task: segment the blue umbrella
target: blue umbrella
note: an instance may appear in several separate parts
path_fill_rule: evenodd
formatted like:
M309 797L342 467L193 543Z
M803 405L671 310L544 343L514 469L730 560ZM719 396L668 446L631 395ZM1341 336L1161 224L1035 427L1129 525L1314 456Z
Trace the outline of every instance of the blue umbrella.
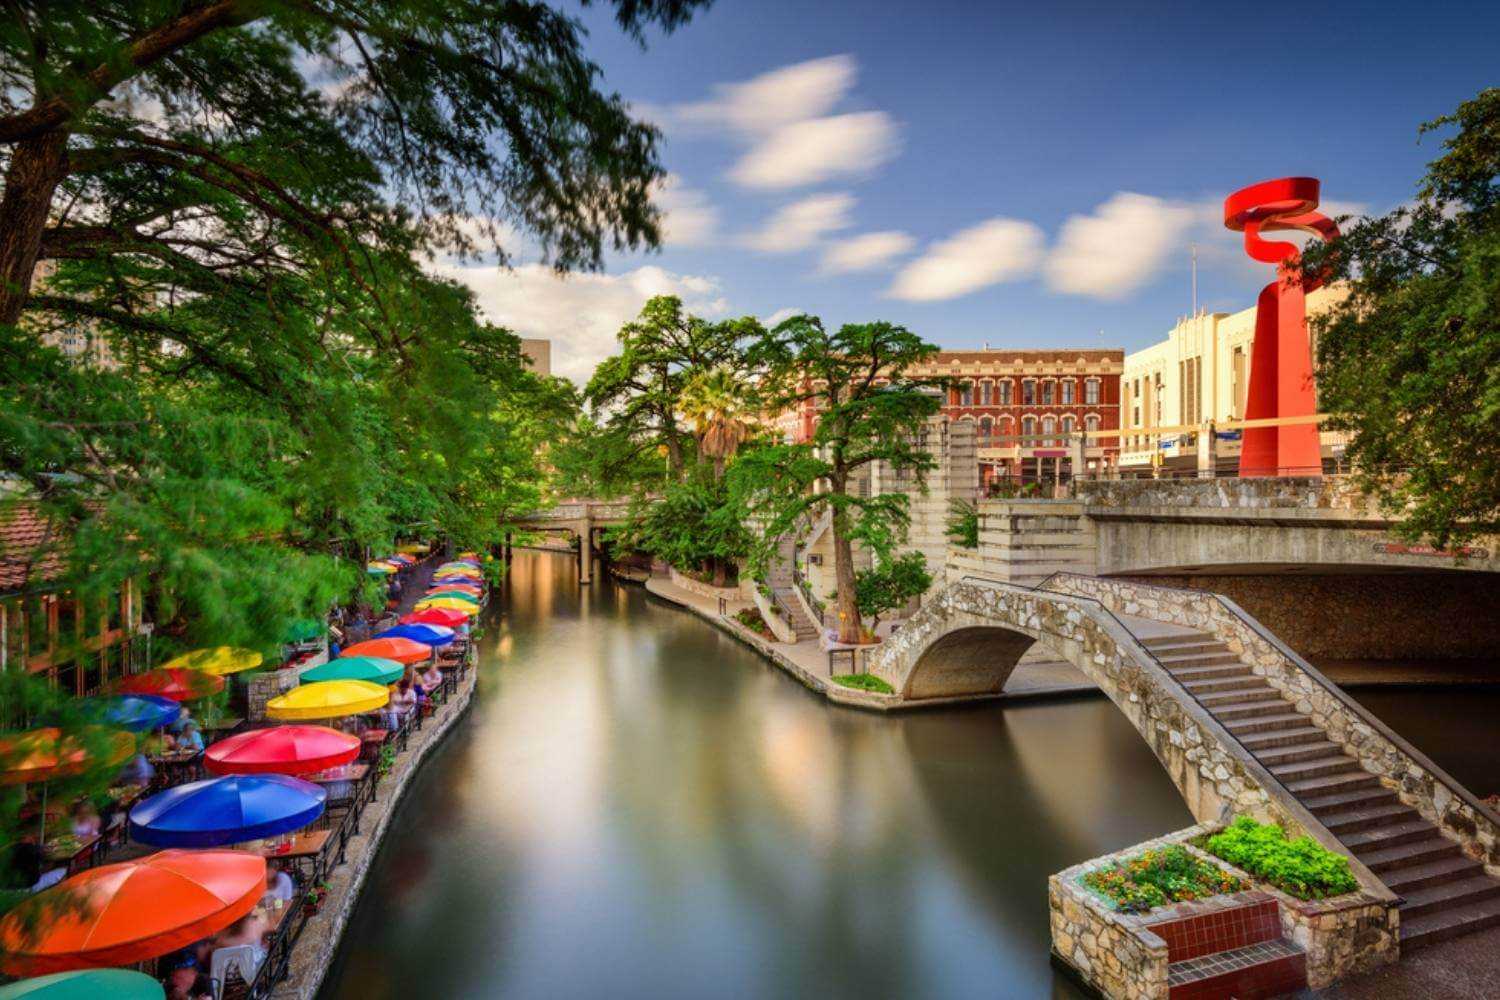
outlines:
M171 699L153 695L121 695L96 701L105 721L109 724L135 732L145 732L166 726L178 718L181 706Z
M415 624L396 626L381 633L374 638L405 638L434 647L440 647L454 642L454 630L441 626Z
M131 810L129 824L131 839L157 847L212 847L269 837L300 829L318 818L325 809L326 790L316 784L280 774L254 774L225 776L176 786L145 799Z

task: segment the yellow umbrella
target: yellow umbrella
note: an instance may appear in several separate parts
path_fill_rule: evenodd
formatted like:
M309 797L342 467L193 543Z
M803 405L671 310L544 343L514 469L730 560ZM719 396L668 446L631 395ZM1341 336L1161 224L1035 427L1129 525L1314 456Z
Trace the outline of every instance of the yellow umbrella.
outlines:
M415 610L419 611L431 608L439 608L464 612L472 616L477 615L479 610L477 605L471 602L455 598L442 597L423 600L416 603Z
M396 551L406 554L420 554L425 553L429 550L430 546L423 543L410 543L398 547Z
M162 665L161 669L187 669L218 676L228 675L255 668L263 662L262 654L253 650L224 646L196 650L179 656Z
M266 703L266 711L271 718L290 721L334 718L364 713L383 707L389 700L389 690L382 685L360 680L333 680L300 685Z

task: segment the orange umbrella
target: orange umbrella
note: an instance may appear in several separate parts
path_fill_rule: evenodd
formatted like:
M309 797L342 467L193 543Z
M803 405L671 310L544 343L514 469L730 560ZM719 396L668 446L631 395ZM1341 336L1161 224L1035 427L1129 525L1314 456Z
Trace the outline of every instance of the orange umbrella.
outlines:
M418 663L431 657L431 646L406 638L392 637L367 640L342 650L340 657L355 656L369 656L390 659L405 664Z
M134 742L129 733L101 731L103 759L90 761L86 735L64 735L59 728L47 727L0 737L0 786L48 781L81 773L93 763L104 765L121 763L134 752Z
M117 690L124 693L156 695L178 701L190 701L209 696L223 690L225 683L224 677L196 670L176 668L160 668L127 677L118 683Z
M265 890L265 858L244 852L216 850L164 850L143 859L91 868L21 902L0 920L0 970L11 975L35 975L93 967L129 965L163 955L222 930L252 910Z

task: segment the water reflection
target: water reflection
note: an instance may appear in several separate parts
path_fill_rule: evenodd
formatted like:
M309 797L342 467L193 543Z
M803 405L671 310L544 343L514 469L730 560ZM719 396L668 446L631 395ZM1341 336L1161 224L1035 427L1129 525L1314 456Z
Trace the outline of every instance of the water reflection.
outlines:
M525 552L497 604L505 610L485 640L479 705L414 783L377 862L325 994L330 997L621 997L776 996L1073 997L1047 965L1046 875L1068 864L1191 822L1165 774L1125 720L1103 699L999 709L950 710L892 718L832 709L726 636L634 589L600 583L580 594L569 557Z

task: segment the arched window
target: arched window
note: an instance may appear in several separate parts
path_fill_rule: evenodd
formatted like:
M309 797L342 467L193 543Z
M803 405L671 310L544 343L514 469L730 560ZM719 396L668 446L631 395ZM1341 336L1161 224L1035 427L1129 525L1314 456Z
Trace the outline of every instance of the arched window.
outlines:
M1085 403L1088 405L1098 405L1100 401L1100 380L1096 378L1088 378L1085 384Z
M1005 406L1009 406L1013 404L1013 383L1011 379L1007 378L1002 380L998 383L999 397L999 405Z
M1054 445L1057 443L1054 437L1056 430L1056 420L1051 416L1045 416L1042 422L1042 433L1045 439L1044 444L1049 445Z
M1002 415L998 420L996 428L997 436L1007 445L1012 445L1015 443L1006 439L1014 437L1014 420L1008 415Z
M1032 416L1025 416L1022 421L1022 436L1026 438L1032 438L1036 433L1036 419ZM1028 440L1023 442L1023 446L1030 447L1036 447L1036 442Z
M981 405L986 406L992 405L993 399L993 384L990 380L986 379L980 383L980 401Z
M1033 379L1024 379L1022 383L1022 401L1023 405L1035 405L1036 401L1036 381Z
M1061 381L1061 403L1065 405L1071 405L1075 403L1076 381L1071 378Z
M1074 433L1075 427L1075 418L1070 415L1065 415L1061 421L1061 431L1065 437L1069 437Z
M979 439L984 445L989 445L992 439L993 431L993 424L992 419L988 416L983 416L979 422ZM989 385L986 382L986 391Z
M964 406L973 406L974 384L972 380L965 380L960 385L960 392L959 405Z
M1048 379L1042 383L1042 405L1053 405L1055 398L1055 381Z
M1085 420L1085 426L1088 431L1096 431L1100 429L1100 417L1096 414L1089 414Z

